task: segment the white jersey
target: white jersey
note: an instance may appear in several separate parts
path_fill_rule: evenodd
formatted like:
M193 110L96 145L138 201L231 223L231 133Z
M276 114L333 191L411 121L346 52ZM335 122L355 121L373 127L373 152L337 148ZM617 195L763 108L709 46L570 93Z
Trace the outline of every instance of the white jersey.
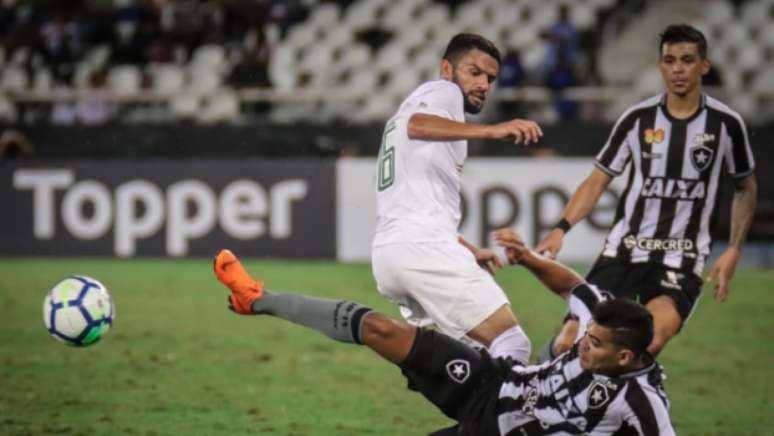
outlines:
M464 107L462 90L454 83L443 79L423 83L402 103L397 112L386 124L378 161L377 192L377 223L373 246L404 242L425 242L456 241L458 228L461 216L460 203L461 172L467 155L467 141L430 141L410 139L407 131L408 121L414 113L423 113L437 116L464 123Z

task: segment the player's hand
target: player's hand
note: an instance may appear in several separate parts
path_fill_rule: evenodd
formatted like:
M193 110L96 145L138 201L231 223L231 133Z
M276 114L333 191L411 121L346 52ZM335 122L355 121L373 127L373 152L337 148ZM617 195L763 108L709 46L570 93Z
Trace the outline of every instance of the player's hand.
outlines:
M510 121L500 123L489 126L491 138L496 139L510 141L516 144L523 144L527 145L533 143L537 143L543 135L542 130L536 122L526 120L515 119Z
M495 252L489 249L485 249L481 248L483 249L478 249L473 253L479 266L484 269L492 275L494 275L497 269L502 268L503 265L502 262Z
M564 235L564 231L560 229L553 229L537 246L535 249L536 252L550 259L554 260L558 254L562 247Z
M519 264L530 252L520 235L512 230L506 228L504 229L499 229L492 233L493 238L500 246L504 248L510 265Z
M706 283L711 283L716 282L715 285L714 299L720 303L725 302L730 290L730 283L734 275L737 264L741 254L738 248L730 247L715 261L711 268Z

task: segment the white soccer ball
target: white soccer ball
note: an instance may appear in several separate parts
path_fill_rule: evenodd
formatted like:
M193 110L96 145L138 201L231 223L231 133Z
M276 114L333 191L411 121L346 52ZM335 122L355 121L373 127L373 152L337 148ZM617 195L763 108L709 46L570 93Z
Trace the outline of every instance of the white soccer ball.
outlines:
M91 345L99 341L109 330L115 317L115 309L111 298L105 286L97 280L86 276L76 275L67 278L56 284L48 293L45 298L43 308L44 323L49 333L55 338L69 345L81 347Z

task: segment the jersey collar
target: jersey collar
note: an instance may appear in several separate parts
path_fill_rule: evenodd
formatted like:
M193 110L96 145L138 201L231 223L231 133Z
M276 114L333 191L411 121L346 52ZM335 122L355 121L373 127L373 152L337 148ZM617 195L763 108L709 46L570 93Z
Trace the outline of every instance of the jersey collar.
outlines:
M669 112L667 108L667 92L661 94L659 101L659 106L663 114L670 122L687 123L695 119L698 115L702 113L706 106L706 94L702 92L700 95L699 105L696 111L689 117L685 119L678 119L673 117Z

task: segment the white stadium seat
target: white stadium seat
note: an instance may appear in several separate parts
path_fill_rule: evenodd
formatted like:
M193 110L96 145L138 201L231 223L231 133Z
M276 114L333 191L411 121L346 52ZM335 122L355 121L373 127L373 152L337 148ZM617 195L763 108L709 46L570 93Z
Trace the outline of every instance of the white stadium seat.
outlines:
M188 91L195 95L202 96L215 93L220 87L222 83L221 77L215 72L206 67L203 68L189 67L188 72Z
M173 95L179 92L184 88L185 82L185 73L182 67L175 64L159 64L151 67L148 71L151 78L151 90L157 94L162 95Z
M734 13L733 6L727 0L713 0L705 3L703 9L703 15L708 22L712 24L724 24L733 21L734 17Z
M177 118L192 118L196 115L200 108L200 98L194 94L188 93L182 93L174 96L169 102L171 113Z
M118 96L127 97L136 95L141 90L142 79L141 72L137 66L127 64L114 67L109 70L107 80L109 89Z
M20 91L27 87L28 83L28 79L24 69L17 67L5 67L0 80L0 89L8 91Z
M215 123L233 121L238 119L239 115L239 100L233 92L226 90L222 90L207 98L200 111L197 111L196 118L199 121L205 123Z

